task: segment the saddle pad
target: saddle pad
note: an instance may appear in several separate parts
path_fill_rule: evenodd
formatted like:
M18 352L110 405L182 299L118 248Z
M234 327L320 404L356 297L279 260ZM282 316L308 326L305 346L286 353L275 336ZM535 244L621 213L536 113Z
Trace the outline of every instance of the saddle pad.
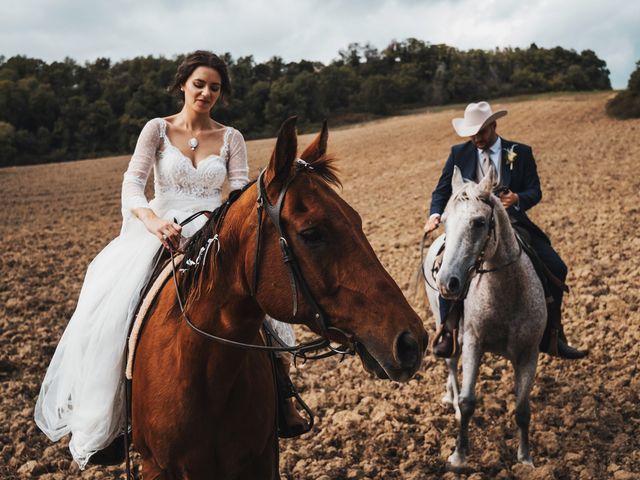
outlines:
M141 302L132 326L128 340L127 361L125 375L128 380L132 380L132 375L135 352L139 336L147 314L165 283L172 276L172 262L168 261L147 292ZM175 257L175 264L178 265L182 261L183 255L178 255Z

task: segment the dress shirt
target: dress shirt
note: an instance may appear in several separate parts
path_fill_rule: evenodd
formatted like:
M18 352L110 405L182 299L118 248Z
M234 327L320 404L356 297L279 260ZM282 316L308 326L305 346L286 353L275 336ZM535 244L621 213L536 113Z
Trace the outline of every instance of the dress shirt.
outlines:
M501 156L502 144L501 139L498 135L497 139L491 147L489 147L489 155L492 162L493 163L497 173L501 172ZM477 149L478 161L481 165L482 159L483 150Z
M489 156L499 176L501 166L502 152L501 154L502 146L502 142L500 137L498 136L496 141L489 148ZM481 164L483 151L482 149L477 149L478 164ZM434 213L428 218L436 217L440 217L440 214ZM518 208L518 206L515 207Z

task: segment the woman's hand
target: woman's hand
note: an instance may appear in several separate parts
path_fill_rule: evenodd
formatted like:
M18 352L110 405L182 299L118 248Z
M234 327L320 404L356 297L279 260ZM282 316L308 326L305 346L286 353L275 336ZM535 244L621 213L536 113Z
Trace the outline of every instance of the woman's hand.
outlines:
M181 233L182 227L178 224L161 218L155 215L153 211L147 208L140 208L136 209L133 209L134 214L141 220L149 232L156 236L160 240L164 247L170 250L178 250L180 246Z

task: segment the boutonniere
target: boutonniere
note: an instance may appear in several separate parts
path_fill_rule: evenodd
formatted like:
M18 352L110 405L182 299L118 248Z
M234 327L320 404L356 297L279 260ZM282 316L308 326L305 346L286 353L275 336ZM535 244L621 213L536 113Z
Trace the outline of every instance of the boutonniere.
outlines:
M511 171L512 169L513 171L513 165L515 161L517 158L517 153L515 152L515 148L518 144L513 144L510 148L506 149L505 148L507 166L508 165Z

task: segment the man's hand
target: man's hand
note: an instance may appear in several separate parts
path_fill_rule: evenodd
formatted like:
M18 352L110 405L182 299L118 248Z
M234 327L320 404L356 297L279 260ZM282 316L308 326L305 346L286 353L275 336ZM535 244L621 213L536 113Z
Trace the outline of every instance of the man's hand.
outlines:
M429 233L437 228L440 224L440 216L438 215L434 215L430 217L429 217L424 227L424 231L425 233Z
M510 207L519 203L519 195L509 190L505 191L507 192L502 192L499 197L504 208L507 209Z

